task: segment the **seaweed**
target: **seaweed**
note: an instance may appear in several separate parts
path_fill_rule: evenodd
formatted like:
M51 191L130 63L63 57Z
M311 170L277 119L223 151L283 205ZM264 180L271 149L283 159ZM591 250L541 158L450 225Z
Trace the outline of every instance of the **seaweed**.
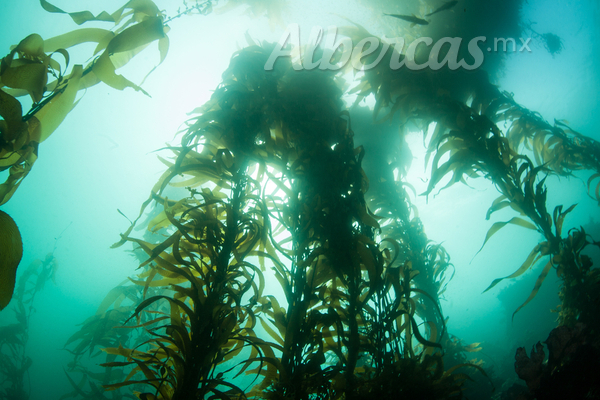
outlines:
M501 195L488 210L487 216L507 206L521 214L505 222L497 222L489 229L483 244L500 229L510 223L540 232L547 239L534 247L527 259L510 278L521 275L544 256L551 256L542 271L529 297L521 307L528 303L535 295L552 266L562 272L574 258L565 254L574 238L569 235L565 240L561 237L563 222L567 214L573 210L575 204L564 211L562 206L556 206L551 216L546 207L545 175L552 174L570 176L574 170L590 170L594 173L588 182L588 187L600 169L600 145L594 140L570 129L564 122L556 121L553 127L537 115L516 104L512 98L491 85L483 73L471 74L456 71L451 74L448 70L412 72L406 69L394 70L387 68L385 59L379 66L367 71L357 87L359 100L373 93L377 101L375 111L388 110L383 120L398 119L401 126L411 121L421 127L426 136L428 126L435 124L428 146L428 154L433 155L431 177L424 195L428 195L449 174L450 180L443 189L469 178L484 177L491 180ZM532 150L535 161L517 151L523 146ZM509 123L506 137L498 127L499 122ZM504 278L493 281L488 290ZM394 55L389 51L387 60ZM447 161L441 162L444 156L448 156ZM460 87L456 81L466 84Z
M0 211L0 246L2 249L0 253L0 310L4 309L9 303L13 294L15 284L17 268L21 260L23 252L22 238L15 222L10 216L2 211Z
M56 37L45 40L38 34L31 34L11 49L10 53L1 60L0 79L0 172L8 169L9 174L5 182L0 185L0 206L9 201L32 168L38 157L38 148L58 127L77 103L77 92L101 82L120 90L130 87L145 93L142 89L121 75L115 73L116 68L124 65L138 52L151 42L158 39L162 64L168 49L168 41L163 23L163 17L153 2L149 1L130 1L112 14L104 12L94 17L89 11L69 13L74 22L80 25L89 21L102 21L115 23L114 31L95 28L78 29ZM22 253L20 234L14 222L9 226L3 221L12 220L2 211L2 246L10 250L3 254L0 264L2 279L0 311L10 300L20 254L11 254L20 248ZM98 42L94 55L103 52L84 68L80 63L73 66L68 75L53 57L57 53L65 57L65 71L71 61L67 49L85 42ZM29 94L33 102L31 109L24 116L22 106L17 97ZM39 0L42 7L51 13L66 13L45 0ZM56 78L48 83L49 76ZM131 14L131 20L123 20ZM15 244L8 246L9 240Z
M29 320L35 310L34 305L35 297L44 287L48 280L53 279L57 266L53 251L42 260L34 260L20 276L15 289L12 302L15 315L15 323L7 325L0 326L0 397L15 400L25 400L29 398L31 383L29 379L29 369L33 363L33 359L28 355L27 348L29 337Z
M418 219L410 219L406 193L400 202L393 197L402 184L393 180L367 196L370 184L361 166L365 153L362 147L355 148L351 121L342 107L341 91L332 74L308 71L297 73L289 61L281 61L271 73L263 69L273 45L254 45L235 53L221 83L208 103L197 110L202 114L189 121L180 147L172 147L175 157L142 207L142 212L152 202L163 205L163 211L147 223L150 230L164 229L167 237L156 245L130 236L136 220L115 246L133 241L150 256L140 266L151 267L136 284L169 289L161 294L145 298L136 308L131 319L151 312L155 317L134 327L145 329L154 337L133 347L107 348L106 353L122 356L127 360L102 364L108 367L132 366L125 381L105 386L108 390L143 382L153 388L141 397L170 398L216 396L223 398L359 398L375 393L390 393L394 385L402 385L409 376L421 376L407 393L427 392L436 398L459 396L467 375L453 371L466 366L484 372L478 365L462 362L444 372L441 340L446 334L444 320L437 296L443 292L443 276L450 263L442 246L429 244ZM265 267L269 264L284 296L281 300L264 292ZM189 197L171 201L162 195L169 184L188 188ZM245 390L233 383L242 374L254 374L253 383ZM169 305L170 313L147 311L158 300ZM366 203L372 204L382 216L373 215ZM152 325L167 320L167 325Z
M37 159L39 144L46 140L58 127L77 103L76 98L78 91L102 82L120 91L128 87L144 92L140 87L121 75L116 74L115 70L124 65L136 54L153 41L158 41L162 63L169 48L162 16L152 1L130 1L112 14L104 12L95 17L88 11L67 14L79 25L89 21L114 22L113 30L94 28L77 29L59 36L44 40L39 34L31 34L20 42L2 61L0 77L0 115L4 118L0 123L0 170L9 169L10 176L0 187L0 205L8 202ZM91 62L85 66L78 64L72 66L71 73L67 74L53 57L57 53L64 57L67 70L70 59L67 49L85 42L98 43ZM29 94L33 101L31 109L24 115L17 97ZM67 13L44 0L40 1L45 10L55 13ZM56 78L48 83L49 76Z
M559 322L563 330L586 324L592 337L598 337L597 271L583 249L599 245L582 229L562 229L566 218L576 205L548 212L546 178L551 175L569 176L579 169L593 172L586 185L589 193L600 172L599 143L571 129L563 120L550 124L496 88L484 72L391 70L387 66L392 58L402 59L404 54L387 52L379 65L365 71L350 93L357 93L356 104L372 94L377 102L372 113L344 107L342 71L299 71L290 59L279 60L272 72L263 68L275 45L250 41L250 46L234 54L220 84L183 131L180 145L168 147L173 159L162 159L167 168L132 224L113 248L130 242L142 256L139 274L109 293L98 309L65 344L75 357L66 374L74 389L68 395L95 398L186 399L190 398L357 399L374 397L461 398L469 376L464 369L488 376L480 361L468 361L463 353L480 351L480 343L466 345L448 333L440 301L449 278L450 256L443 246L429 241L401 176L406 152L402 138L409 126L422 130L432 168L425 197L449 177L446 187L479 177L489 180L501 194L488 209L487 217L508 207L519 215L492 225L483 239L482 249L501 228L510 224L536 231L545 236L513 274L493 281L486 291L505 279L516 278L547 257L531 294L512 316L533 299L552 268L562 280ZM130 2L113 14L67 13L42 0L45 10L69 15L77 24L95 20L123 24L113 30L80 30L46 41L34 34L20 43L3 61L2 84L27 91L36 104L24 117L19 102L7 91L1 91L2 166L12 170L1 201L8 200L37 157L37 146L55 130L75 102L77 90L101 81L116 89L143 89L115 72L120 63L158 39L162 60L167 55L166 23L183 15L211 13L212 2L188 4L168 21L151 1ZM66 77L45 49L69 57L65 49L85 41L97 42L97 57L85 68L79 64ZM520 351L521 371L536 391L544 357L540 346L530 359ZM280 2L251 2L250 12L281 22ZM151 203L157 207L143 225L154 234L140 239L132 233ZM356 41L373 35L356 23L339 31ZM90 369L82 359L103 356L103 373ZM393 145L377 147L377 134L388 135L400 137ZM168 186L185 188L186 194L173 199L167 195ZM549 51L557 49L556 37L546 36ZM381 124L360 123L360 113ZM8 326L6 336L13 338L20 328ZM372 62L377 52L352 63ZM47 71L56 77L56 83L47 85ZM451 1L428 15L455 6ZM26 371L27 359L14 371ZM550 364L560 369L557 355ZM223 9L243 3L231 1Z

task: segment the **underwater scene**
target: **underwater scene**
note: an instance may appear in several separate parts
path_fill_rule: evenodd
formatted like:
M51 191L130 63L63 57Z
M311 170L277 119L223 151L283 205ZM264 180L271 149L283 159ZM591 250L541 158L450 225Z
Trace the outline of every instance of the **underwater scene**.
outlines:
M595 0L352 0L103 0L0 1L0 266L0 400L125 399L159 400L216 399L600 399L600 49L600 3Z

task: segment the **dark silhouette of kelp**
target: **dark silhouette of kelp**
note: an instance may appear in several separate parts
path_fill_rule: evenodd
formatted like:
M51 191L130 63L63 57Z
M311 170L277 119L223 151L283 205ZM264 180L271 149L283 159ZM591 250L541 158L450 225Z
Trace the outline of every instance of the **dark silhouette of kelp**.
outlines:
M25 400L29 399L31 384L28 371L33 362L27 351L27 346L29 339L29 321L32 314L35 310L34 301L36 296L44 287L48 280L53 279L56 268L56 260L52 252L43 260L34 260L19 277L12 301L16 321L12 324L0 326L0 397L9 400Z

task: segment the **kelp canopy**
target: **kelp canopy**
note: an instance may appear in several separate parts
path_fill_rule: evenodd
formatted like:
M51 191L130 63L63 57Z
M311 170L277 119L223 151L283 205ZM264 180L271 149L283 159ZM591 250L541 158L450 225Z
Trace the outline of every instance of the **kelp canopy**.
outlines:
M522 295L522 304L531 301L553 267L563 283L559 324L570 327L581 321L597 336L593 292L599 277L584 249L594 241L567 222L575 206L547 205L546 177L588 171L589 180L578 189L598 199L599 144L559 121L550 124L492 84L486 72L389 70L389 52L377 67L357 76L327 71L296 71L286 57L269 73L263 67L274 45L247 40L248 48L235 52L213 93L162 155L167 168L141 209L152 216L136 220L118 244L134 243L142 268L128 283L112 289L98 309L66 343L75 357L66 371L75 395L151 398L370 398L374 396L428 398L460 397L465 381L481 370L480 363L468 362L464 353L480 349L476 343L467 347L449 333L440 300L454 269L442 244L429 241L405 176L411 155L405 144L409 131L420 131L432 167L423 195L455 190L453 184L482 177L501 195L489 206L488 219L503 209L514 214L486 227L476 245L493 246L500 229L509 224L537 232L543 237L513 270L512 279L531 268L540 268L534 290ZM278 2L255 2L249 7L253 16L267 15L275 28L285 14ZM356 42L373 35L360 25L352 24L339 31ZM184 12L209 14L196 19L204 22L217 17L209 7L195 8L188 3ZM166 17L153 9L157 34L147 40L162 39ZM345 102L348 93L374 102L374 110ZM518 2L502 10L516 23L504 26L516 30ZM485 9L465 1L464 7L486 16L500 3ZM102 350L102 372L85 358ZM419 16L433 12L440 5L418 3ZM432 20L461 9L432 14L430 27L441 27ZM409 14L415 3L402 10L379 10ZM116 14L91 14L103 21ZM242 2L230 2L222 10L241 6ZM121 208L124 214L132 215L138 210ZM110 392L98 395L101 385ZM134 227L148 228L144 235Z

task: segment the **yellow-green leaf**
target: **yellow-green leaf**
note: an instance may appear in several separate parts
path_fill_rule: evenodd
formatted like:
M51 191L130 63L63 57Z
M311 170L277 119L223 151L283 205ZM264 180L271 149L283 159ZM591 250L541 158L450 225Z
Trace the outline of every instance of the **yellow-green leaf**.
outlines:
M483 291L484 292L488 291L501 281L505 279L511 279L519 276L532 266L542 256L544 252L542 251L547 242L543 242L535 246L524 263L523 263L519 269L512 274L503 278L499 278L494 280L490 285L490 286Z
M80 29L77 29L61 35L53 37L44 41L44 52L53 52L59 49L67 49L76 45L89 42L96 43L102 43L108 38L112 39L115 35L109 30L98 28L84 28ZM105 46L109 43L106 40ZM94 54L99 50L97 48Z
M67 85L63 92L57 95L36 114L41 124L41 131L40 142L44 141L54 132L63 121L66 116L72 109L75 98L79 88L79 81L83 73L83 69L81 65L75 65L68 79Z
M538 277L535 284L533 289L526 301L520 306L516 309L512 316L513 321L516 313L531 301L536 295L544 280L548 274L552 266L552 262L548 261L541 273Z
M513 217L511 220L504 222L498 222L494 223L487 233L484 242L479 250L476 255L481 251L489 239L497 232L502 228L508 224L512 224L516 225L533 230L537 231L537 227L533 224L521 218L517 217Z
M64 11L45 0L40 0L41 6L47 11L53 13L59 13L68 14L77 25L80 25L86 22L91 21L97 21L116 22L114 17L103 10L99 15L95 16L89 11L76 12L70 13Z

